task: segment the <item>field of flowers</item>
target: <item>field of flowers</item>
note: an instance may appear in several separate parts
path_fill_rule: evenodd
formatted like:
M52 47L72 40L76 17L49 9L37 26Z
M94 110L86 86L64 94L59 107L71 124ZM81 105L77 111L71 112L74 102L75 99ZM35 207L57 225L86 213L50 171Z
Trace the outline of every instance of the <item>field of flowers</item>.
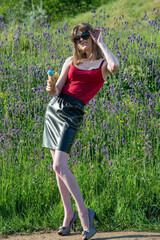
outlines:
M119 59L120 63L120 68L118 72L108 77L102 89L96 96L85 108L84 122L71 151L69 165L78 181L87 207L95 209L100 219L104 222L104 226L97 226L102 230L120 230L124 229L151 230L160 230L160 120L160 15L158 10L153 9L150 18L145 13L143 18L133 23L126 21L123 15L114 18L114 28L107 27L107 21L111 17L102 10L97 12L93 11L91 22L94 27L102 29L104 41ZM55 27L44 22L39 25L15 25L13 20L8 27L1 20L0 25L0 106L1 117L0 142L1 149L0 164L0 233L29 232L44 229L55 229L61 225L63 217L63 208L52 167L52 162L49 150L41 148L42 140L44 116L47 104L51 98L45 91L47 75L47 71L51 69L60 73L62 65L67 57L72 55L72 45L69 37L72 26L67 23L58 23Z

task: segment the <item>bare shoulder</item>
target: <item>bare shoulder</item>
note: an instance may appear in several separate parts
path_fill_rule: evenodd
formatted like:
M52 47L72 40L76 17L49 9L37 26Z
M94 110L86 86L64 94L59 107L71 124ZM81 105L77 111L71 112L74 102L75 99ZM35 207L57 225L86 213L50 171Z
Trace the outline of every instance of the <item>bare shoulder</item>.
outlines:
M110 70L109 72L107 65L108 67L108 61L107 63L106 59L104 59L102 67L102 74L104 81L106 79L109 74L110 76Z
M72 63L73 57L68 57L65 61L62 68L62 73L65 73L63 72L68 71Z
M102 67L106 67L108 64L106 60L106 59L103 58L102 61Z
M67 58L65 62L65 64L70 66L73 60L73 56L71 56Z

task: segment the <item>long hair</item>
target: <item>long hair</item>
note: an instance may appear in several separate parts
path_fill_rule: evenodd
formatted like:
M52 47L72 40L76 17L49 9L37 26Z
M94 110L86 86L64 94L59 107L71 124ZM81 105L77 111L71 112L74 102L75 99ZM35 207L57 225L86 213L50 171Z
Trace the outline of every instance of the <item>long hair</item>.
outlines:
M77 35L78 30L80 30L82 32L90 31L94 33L94 29L92 27L89 23L81 23L73 28L71 34L71 38L73 46L73 64L76 65L77 65L83 62L87 57L86 58L86 53L79 49L77 45L78 44L75 44L73 40ZM89 59L94 60L98 59L103 58L103 55L100 48L92 39L92 53L89 58Z

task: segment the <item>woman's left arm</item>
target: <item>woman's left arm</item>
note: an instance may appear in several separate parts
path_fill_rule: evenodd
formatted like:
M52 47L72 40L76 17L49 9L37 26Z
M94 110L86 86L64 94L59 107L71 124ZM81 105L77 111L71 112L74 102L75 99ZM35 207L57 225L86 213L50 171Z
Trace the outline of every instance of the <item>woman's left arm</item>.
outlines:
M102 39L102 31L98 29L94 29L94 33L90 32L90 36L91 36L94 42L96 42L96 43L100 48L104 55L106 60L106 64L103 64L102 71L102 72L104 76L110 74L108 73L113 73L117 71L119 67L119 65L120 65L118 60L114 54L109 50L105 44Z

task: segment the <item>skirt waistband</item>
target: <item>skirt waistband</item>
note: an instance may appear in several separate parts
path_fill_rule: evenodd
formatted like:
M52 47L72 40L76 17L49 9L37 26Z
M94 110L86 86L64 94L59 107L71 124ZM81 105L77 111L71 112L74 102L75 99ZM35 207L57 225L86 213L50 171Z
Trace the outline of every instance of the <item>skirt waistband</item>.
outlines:
M72 96L65 94L61 93L58 97L62 98L68 101L73 104L77 104L75 105L77 106L81 109L84 109L84 107L86 104L82 101Z

